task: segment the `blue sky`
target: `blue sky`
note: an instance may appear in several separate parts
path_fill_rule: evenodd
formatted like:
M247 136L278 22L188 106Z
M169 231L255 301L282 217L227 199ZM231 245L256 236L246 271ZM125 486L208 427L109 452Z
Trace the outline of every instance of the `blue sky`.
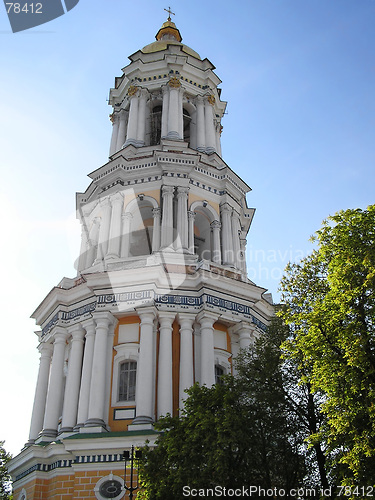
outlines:
M258 0L187 2L179 0L171 6L176 15L173 19L180 30L184 42L213 63L222 82L222 99L228 101L222 138L223 159L254 189L248 196L248 205L257 209L248 240L248 274L256 283L269 289L277 299L278 281L287 262L303 256L312 249L308 240L324 218L340 209L362 207L374 203L375 153L375 30L375 0ZM5 439L7 448L15 455L27 440L33 396L38 366L37 340L33 333L36 328L29 316L48 292L64 276L74 276L73 262L79 247L79 230L74 222L75 192L85 190L90 180L85 175L107 162L111 130L107 100L109 89L132 53L151 42L166 17L164 10L168 5L158 0L144 0L142 4L120 0L80 0L79 4L67 14L43 26L15 34L11 32L5 9L0 6L0 159L1 171L0 196L2 239L1 252L3 283L1 290L1 340L3 377L1 400L13 410L0 416L0 440Z

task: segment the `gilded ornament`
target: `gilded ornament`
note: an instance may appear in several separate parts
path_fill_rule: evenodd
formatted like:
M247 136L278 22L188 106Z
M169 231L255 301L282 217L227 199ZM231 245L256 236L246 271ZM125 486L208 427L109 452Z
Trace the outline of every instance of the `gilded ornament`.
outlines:
M114 111L113 113L109 115L110 120L113 124L114 122Z
M138 89L136 86L130 86L128 90L128 96L132 96L135 95Z
M213 95L209 95L208 98L208 102L212 105L216 104L215 103L215 97Z
M182 85L181 84L180 80L176 77L172 77L168 82L170 87L173 88L178 88Z

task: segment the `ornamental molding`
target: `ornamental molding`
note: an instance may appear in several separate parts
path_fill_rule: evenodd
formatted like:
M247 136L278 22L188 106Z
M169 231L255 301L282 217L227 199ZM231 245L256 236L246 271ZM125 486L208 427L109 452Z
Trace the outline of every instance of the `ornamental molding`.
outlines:
M240 301L232 300L204 292L199 294L176 293L158 292L152 289L147 290L131 291L127 291L116 293L103 293L98 295L95 300L69 311L63 310L59 310L53 317L43 328L41 334L41 339L48 334L56 327L66 327L70 326L78 321L82 321L92 317L93 313L108 310L115 314L114 308L117 307L121 310L127 309L132 310L137 307L148 306L155 306L157 310L164 306L170 309L182 309L186 312L198 313L202 310L220 312L232 315L234 322L238 316L238 321L245 318L256 325L263 330L267 330L267 325L255 316L251 306L244 304Z

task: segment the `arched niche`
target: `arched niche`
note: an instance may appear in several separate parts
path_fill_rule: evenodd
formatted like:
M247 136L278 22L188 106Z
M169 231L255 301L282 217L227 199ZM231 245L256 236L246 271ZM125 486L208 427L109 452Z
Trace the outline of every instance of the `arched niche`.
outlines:
M138 195L138 197L129 202L125 209L125 213L131 214L131 219L129 235L129 257L133 257L146 255L150 255L152 252L153 228L153 209L158 207L157 201L151 197L143 195Z
M194 105L188 100L184 100L183 105L183 140L188 143L188 147L195 148L196 146L196 109Z
M194 226L194 253L197 254L200 260L212 260L212 244L211 223L221 219L215 209L205 200L200 200L192 203L189 210L195 213Z
M150 100L149 109L149 116L148 125L149 141L148 141L151 146L160 144L161 140L162 120L162 102L160 99Z

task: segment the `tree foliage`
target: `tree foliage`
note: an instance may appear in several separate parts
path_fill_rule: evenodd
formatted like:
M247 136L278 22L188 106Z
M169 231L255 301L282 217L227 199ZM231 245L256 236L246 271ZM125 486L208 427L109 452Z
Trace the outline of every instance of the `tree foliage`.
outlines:
M183 487L187 485L191 488L213 488L217 485L228 488L238 488L249 484L264 488L281 488L287 491L302 484L306 470L304 457L303 434L297 431L297 417L290 412L282 384L276 379L280 378L278 359L281 351L261 341L255 349L243 354L238 362L238 377L224 377L223 382L210 388L195 385L190 389L181 416L161 418L154 426L161 432L155 448L147 446L144 451L141 467L141 476L144 489L138 497L151 500L161 498L169 499L182 498Z
M281 283L282 300L285 305L280 314L290 328L291 338L283 345L298 365L303 383L311 385L312 391L323 393L322 410L326 417L326 422L311 439L311 443L322 439L327 442L332 464L342 484L375 484L375 306L375 205L362 209L341 211L326 220L313 239L317 244L317 250L297 264L289 264Z
M5 451L4 445L4 441L0 441L0 500L9 500L11 497L11 478L8 472L7 468L7 464L12 458L10 454Z

